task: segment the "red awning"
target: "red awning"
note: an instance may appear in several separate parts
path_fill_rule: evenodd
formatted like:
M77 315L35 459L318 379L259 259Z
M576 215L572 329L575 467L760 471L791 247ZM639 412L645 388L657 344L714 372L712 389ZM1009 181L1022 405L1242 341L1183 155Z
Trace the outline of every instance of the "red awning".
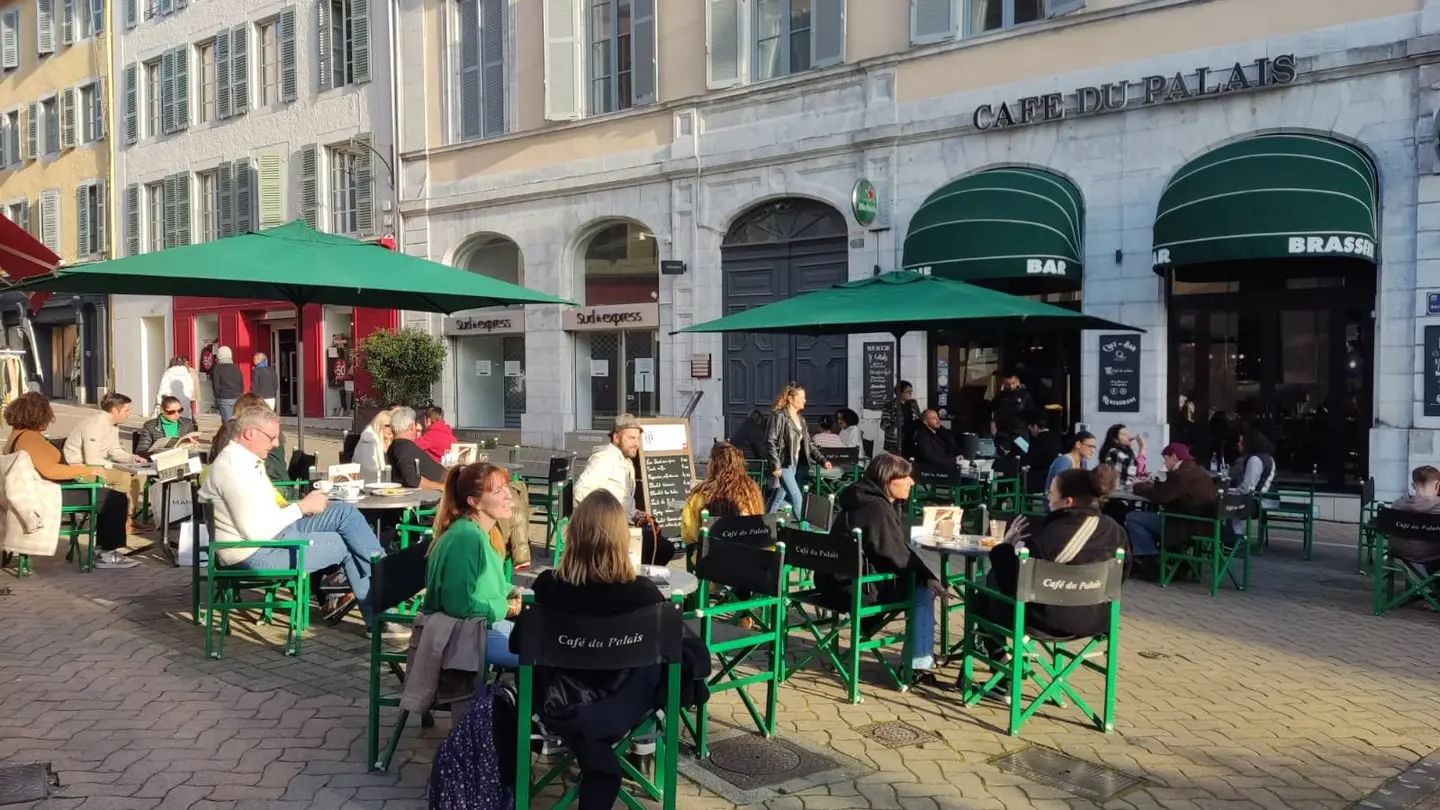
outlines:
M4 216L0 216L0 268L11 282L50 272L60 266L61 261L59 257L19 225ZM30 294L30 309L34 313L50 295L42 292Z

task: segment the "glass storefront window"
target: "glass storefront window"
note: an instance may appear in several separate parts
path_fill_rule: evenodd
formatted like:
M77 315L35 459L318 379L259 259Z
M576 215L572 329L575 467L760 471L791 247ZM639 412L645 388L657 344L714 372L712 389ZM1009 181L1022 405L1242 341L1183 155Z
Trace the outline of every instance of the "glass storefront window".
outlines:
M325 414L334 417L351 415L354 407L354 377L355 365L353 308L346 306L328 306L324 307L323 322L325 353L325 367L324 394Z
M607 430L620 412L646 418L660 414L659 329L575 331L577 378L577 428ZM587 242L581 258L585 306L598 307L654 303L658 300L659 262L657 239L648 228L636 222L620 221L601 226Z
M454 423L456 427L486 429L520 429L526 408L525 370L526 366L525 336L521 334L487 334L456 336L451 338L451 359L453 363L456 401ZM523 284L524 262L519 246L511 240L500 236L481 237L471 248L463 252L460 265L471 272L515 284ZM470 318L478 320L523 318L523 312L512 310L478 309L455 313L455 318L462 320Z

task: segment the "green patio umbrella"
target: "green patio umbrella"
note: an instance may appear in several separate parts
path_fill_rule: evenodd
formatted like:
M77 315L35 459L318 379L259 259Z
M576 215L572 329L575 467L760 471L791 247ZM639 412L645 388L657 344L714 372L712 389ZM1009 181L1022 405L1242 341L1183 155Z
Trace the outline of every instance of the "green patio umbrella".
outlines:
M445 313L485 307L531 304L571 304L563 299L502 281L388 250L367 242L318 232L299 220L278 227L208 242L81 266L65 267L20 281L0 291L184 296L287 301L299 309L308 303ZM300 447L303 451L303 385L299 401ZM299 352L298 373L303 374L303 343ZM303 341L303 329L296 338Z

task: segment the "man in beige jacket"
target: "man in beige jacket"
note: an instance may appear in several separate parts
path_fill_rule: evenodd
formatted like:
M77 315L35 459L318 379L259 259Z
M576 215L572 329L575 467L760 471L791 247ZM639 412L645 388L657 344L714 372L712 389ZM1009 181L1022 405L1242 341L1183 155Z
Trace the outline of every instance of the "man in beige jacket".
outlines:
M122 394L111 392L101 398L99 412L85 419L72 429L64 442L63 455L66 463L104 468L106 484L110 488L128 496L132 505L140 504L144 482L142 477L112 468L113 463L135 463L143 460L121 445L117 428L130 414L132 399Z

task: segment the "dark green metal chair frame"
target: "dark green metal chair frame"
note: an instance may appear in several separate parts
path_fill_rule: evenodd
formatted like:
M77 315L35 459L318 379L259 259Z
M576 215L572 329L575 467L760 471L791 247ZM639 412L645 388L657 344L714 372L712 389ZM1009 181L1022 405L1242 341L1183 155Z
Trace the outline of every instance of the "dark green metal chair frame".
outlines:
M400 693L382 693L382 668L388 667L403 689L407 653L386 650L382 641L384 623L412 626L423 599L426 574L426 557L431 540L427 536L402 546L398 551L388 555L375 555L371 557L372 571L371 593L375 609L370 628L370 651L368 672L367 767L370 771L387 771L409 718L409 712L402 709L382 756L380 750L380 709L400 706Z
M289 611L289 619L285 655L300 655L301 639L309 623L309 577L305 570L304 552L311 542L307 540L277 539L263 541L246 540L221 542L211 541L207 555L206 588L207 586L205 657L218 659L223 656L225 638L229 633L230 614L236 610L261 610L264 622L269 623L275 610ZM230 549L245 549L258 550L272 548L292 550L295 554L293 567L250 570L222 567L217 564L217 552ZM257 590L265 595L261 601L243 599L242 592ZM215 644L215 611L220 613L219 643ZM278 598L281 588L291 591L288 599Z
M1440 516L1381 508L1375 516L1376 562L1372 572L1372 606L1374 615L1381 616L1414 600L1421 600L1433 610L1440 612L1440 570L1429 573L1422 564L1394 557L1390 548L1390 539L1398 537L1429 542L1440 546ZM1397 596L1396 589L1397 580L1401 583L1402 589Z
M541 487L530 491L528 508L540 507L544 509L546 514L546 531L547 543L553 535L556 526L562 517L562 511L559 507L568 490L572 488L574 483L571 474L573 459L569 456L553 456L549 462L548 474Z
M1372 571L1376 561L1378 540L1375 524L1378 511L1387 505L1376 501L1375 483L1373 477L1367 477L1362 487L1360 510L1357 529L1356 574L1366 574Z
M59 534L68 542L67 561L76 561L80 571L86 573L93 571L96 543L96 514L98 506L99 490L104 487L104 480L98 478L89 480L77 480L60 484L63 499L65 493L76 491L89 493L89 504L61 507L61 522ZM85 537L87 541L82 549L80 542L80 537Z
M1201 517L1174 513L1160 509L1159 585L1166 588L1181 570L1187 570L1198 580L1208 585L1210 597L1216 597L1222 582L1228 578L1238 591L1248 590L1251 582L1251 541L1253 522L1259 506L1253 495L1226 493L1220 497L1217 517ZM1187 546L1182 550L1167 550L1165 540L1167 524L1182 523L1193 526ZM1243 520L1245 528L1243 535L1227 540L1225 536L1226 523L1232 519ZM1232 567L1238 564L1242 572L1237 579Z
M1124 565L1124 551L1117 550L1114 560L1075 566L1031 558L1027 550L1020 550L1016 594L1011 597L974 580L964 585L967 604L980 595L1013 609L1008 622L1001 624L979 615L980 611L966 611L960 686L963 704L971 707L1002 685L1009 687L1008 734L1019 737L1022 725L1047 703L1062 706L1071 701L1099 729L1108 734L1114 729L1116 688L1119 660L1120 597ZM1079 606L1109 604L1108 627L1103 634L1087 638L1054 638L1035 633L1026 628L1026 609L1029 604ZM1096 712L1070 684L1071 677L1083 669L1099 672L1105 679L1102 711ZM981 634L1003 641L1007 657L992 659L980 641ZM991 675L983 681L975 677L974 666L977 661L986 665ZM1040 691L1028 704L1024 698L1024 687L1033 682ZM1091 661L1093 653L1104 648L1104 665ZM1067 646L1084 641L1078 650Z
M1302 559L1308 561L1312 558L1315 520L1315 491L1318 478L1318 468L1312 468L1309 490L1291 487L1277 488L1260 494L1258 552L1263 554L1268 550L1272 532L1294 532L1299 534L1302 544ZM1275 505L1266 506L1267 500Z

